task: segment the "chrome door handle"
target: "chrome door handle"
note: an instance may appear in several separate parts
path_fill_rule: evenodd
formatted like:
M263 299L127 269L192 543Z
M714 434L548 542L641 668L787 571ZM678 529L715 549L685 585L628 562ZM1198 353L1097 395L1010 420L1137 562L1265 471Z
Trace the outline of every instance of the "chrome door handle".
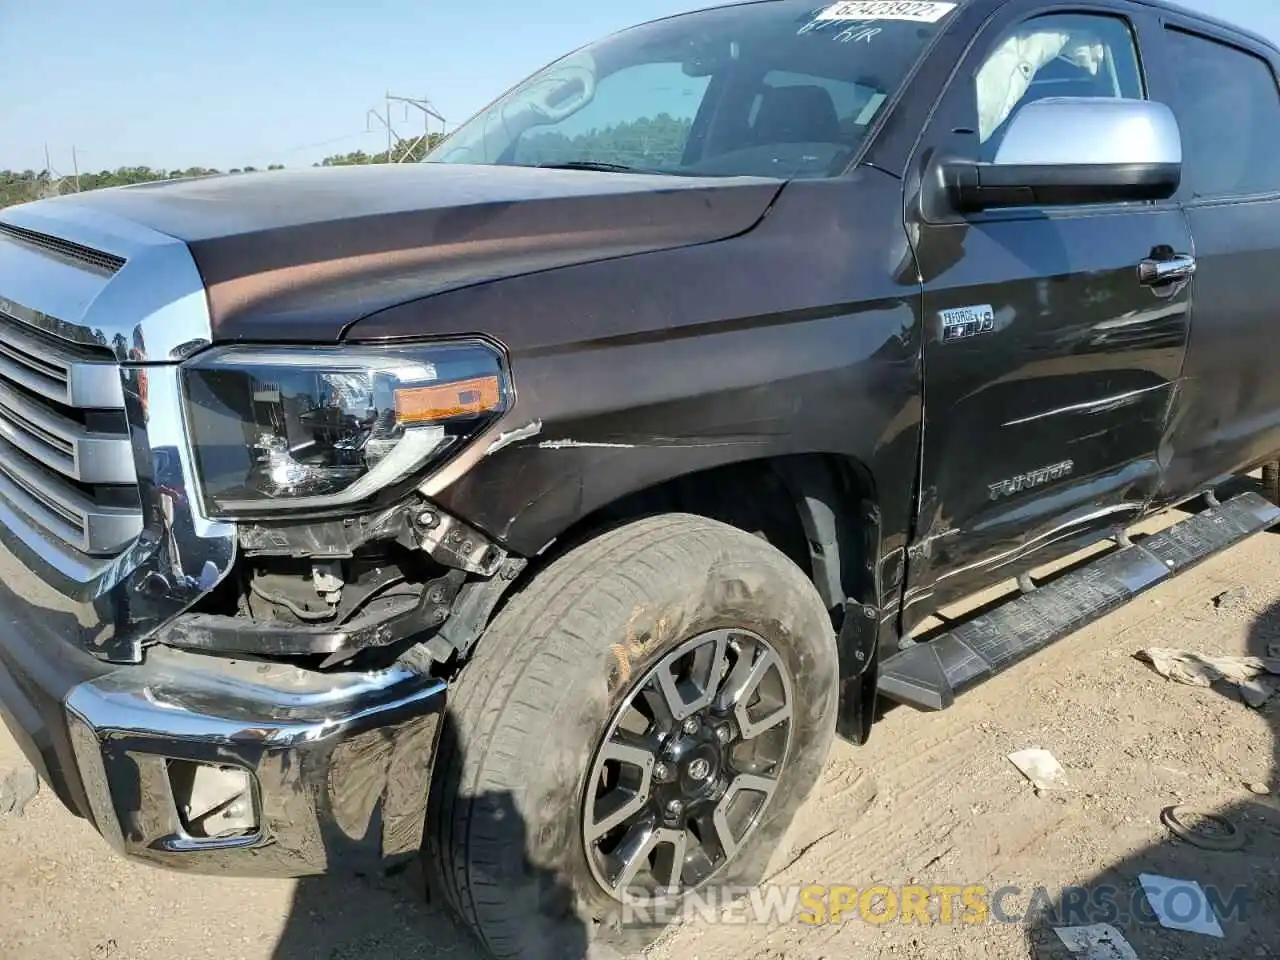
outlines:
M1196 273L1196 259L1189 255L1176 255L1165 259L1143 259L1138 266L1139 281L1146 286L1160 286L1188 280Z

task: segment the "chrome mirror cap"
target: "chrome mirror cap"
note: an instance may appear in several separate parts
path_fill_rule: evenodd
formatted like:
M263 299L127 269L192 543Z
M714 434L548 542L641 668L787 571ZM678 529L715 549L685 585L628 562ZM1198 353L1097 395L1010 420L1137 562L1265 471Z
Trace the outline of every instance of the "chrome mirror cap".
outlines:
M1101 98L1049 98L1029 103L1019 109L1011 121L993 161L998 166L1105 166L1114 165L1173 166L1182 164L1182 143L1178 123L1171 109L1165 104L1144 100Z

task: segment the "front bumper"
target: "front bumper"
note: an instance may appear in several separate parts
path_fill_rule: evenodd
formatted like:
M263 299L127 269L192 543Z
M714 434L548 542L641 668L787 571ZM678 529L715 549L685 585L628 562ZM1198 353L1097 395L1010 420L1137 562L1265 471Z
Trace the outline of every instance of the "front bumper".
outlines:
M108 666L58 634L75 631L75 618L32 601L39 581L14 566L12 555L0 550L0 714L33 764L67 806L87 819L122 854L175 869L246 876L296 876L339 871L367 871L412 854L420 846L432 752L445 698L445 684L398 668L372 673L324 675L287 666L230 661L160 648L151 650L144 665ZM169 770L175 760L235 768L249 772L256 827L245 835L212 838L192 836L184 828Z

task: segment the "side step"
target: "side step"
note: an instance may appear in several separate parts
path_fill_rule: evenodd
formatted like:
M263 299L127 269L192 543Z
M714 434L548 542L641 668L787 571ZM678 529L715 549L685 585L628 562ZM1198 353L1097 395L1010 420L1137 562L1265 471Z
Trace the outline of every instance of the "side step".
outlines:
M960 625L930 641L917 643L888 658L880 667L878 692L891 700L931 711L950 707L957 694L984 681L1091 622L1109 614L1153 586L1280 522L1280 509L1252 491L1233 498L1104 557Z

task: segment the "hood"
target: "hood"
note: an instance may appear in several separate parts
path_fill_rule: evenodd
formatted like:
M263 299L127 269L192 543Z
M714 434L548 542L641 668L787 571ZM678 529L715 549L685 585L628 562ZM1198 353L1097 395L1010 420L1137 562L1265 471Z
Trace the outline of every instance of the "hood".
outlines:
M332 342L353 322L377 310L447 290L572 264L719 240L743 233L759 221L783 183L761 178L710 179L495 166L420 163L326 168L228 175L144 184L63 197L45 203L81 205L149 227L187 243L206 285L215 341L261 340Z

